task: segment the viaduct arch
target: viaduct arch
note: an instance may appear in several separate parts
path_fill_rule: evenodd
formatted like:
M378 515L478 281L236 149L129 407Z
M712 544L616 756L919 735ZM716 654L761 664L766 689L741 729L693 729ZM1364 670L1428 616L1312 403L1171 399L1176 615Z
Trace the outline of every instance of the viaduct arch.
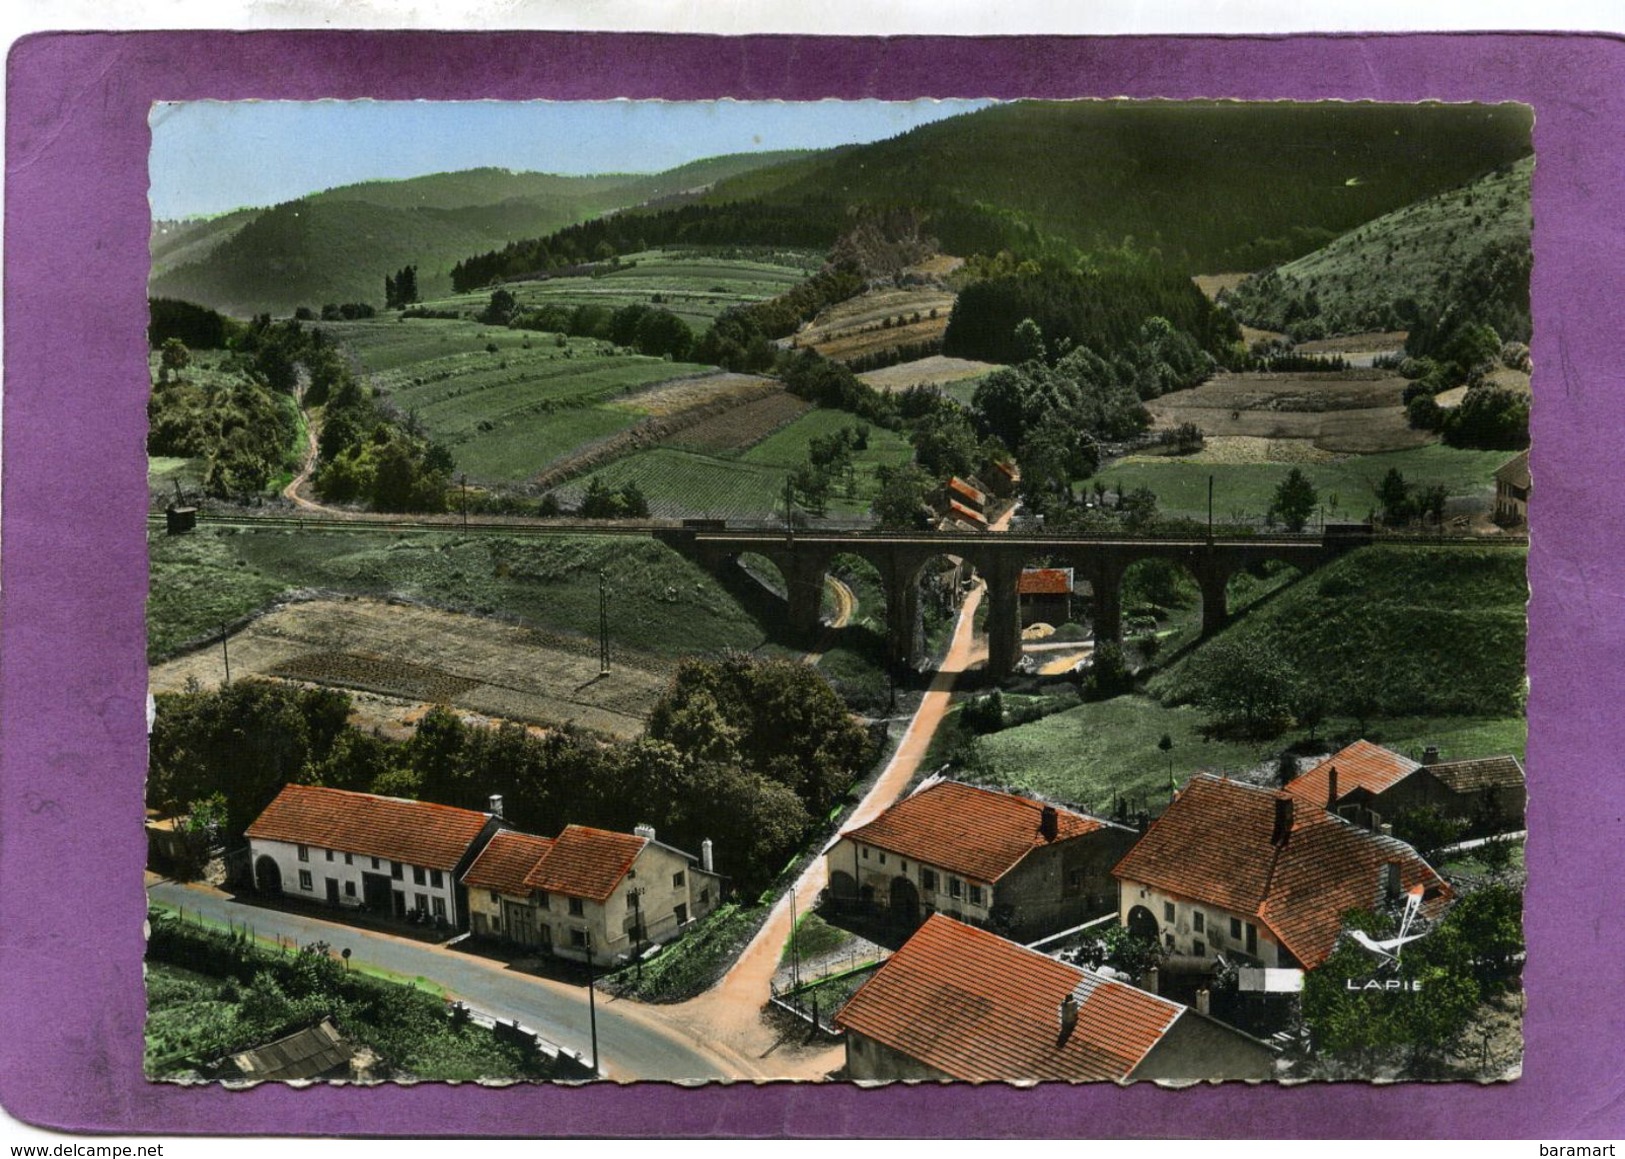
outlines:
M1022 657L1018 581L1026 562L1041 555L1073 569L1076 576L1092 585L1096 639L1122 641L1122 584L1127 569L1141 560L1168 559L1195 575L1202 595L1202 635L1215 634L1227 621L1226 587L1236 572L1270 561L1283 561L1306 573L1346 550L1370 542L1370 536L1339 533L1318 539L1286 538L1213 541L1198 539L1098 539L997 534L760 531L705 527L656 532L664 542L717 573L748 552L765 556L777 566L786 580L790 632L797 641L809 644L818 637L824 579L836 555L851 554L867 560L883 577L887 602L887 652L892 663L910 663L916 655L920 573L932 558L956 555L975 568L987 585L988 672L996 678L1011 674Z

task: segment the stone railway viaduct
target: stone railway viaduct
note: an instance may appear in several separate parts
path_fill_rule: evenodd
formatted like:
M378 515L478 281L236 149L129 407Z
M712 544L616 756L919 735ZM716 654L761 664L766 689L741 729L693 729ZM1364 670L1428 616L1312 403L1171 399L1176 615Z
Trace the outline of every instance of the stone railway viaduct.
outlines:
M887 608L887 650L893 664L908 664L917 656L921 573L931 560L946 556L962 559L979 573L987 585L989 650L988 673L997 678L1014 672L1022 652L1018 583L1023 567L1040 558L1055 566L1069 567L1091 586L1096 640L1121 640L1121 587L1128 568L1141 560L1168 559L1190 571L1202 591L1202 635L1214 634L1227 621L1226 586L1236 572L1274 559L1306 573L1351 548L1371 542L1370 530L1333 526L1324 537L1251 538L1213 541L1205 539L1110 539L1012 534L902 533L742 530L719 527L688 527L654 532L661 540L717 574L751 552L773 561L786 583L789 626L796 641L809 644L818 636L825 575L838 555L853 555L868 561L884 579Z

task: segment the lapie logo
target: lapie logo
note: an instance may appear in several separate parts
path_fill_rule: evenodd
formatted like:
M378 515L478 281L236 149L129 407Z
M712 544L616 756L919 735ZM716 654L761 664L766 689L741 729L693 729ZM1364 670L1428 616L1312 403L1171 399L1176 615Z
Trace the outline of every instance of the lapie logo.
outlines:
M1379 958L1379 969L1393 970L1399 966L1404 946L1425 936L1428 931L1411 932L1420 910L1423 894L1423 885L1415 885L1408 891L1398 933L1394 937L1380 940L1372 938L1366 931L1350 931L1350 937L1359 945ZM1352 991L1415 992L1422 988L1422 980L1393 977L1371 977L1362 982L1352 978L1345 979L1345 989Z

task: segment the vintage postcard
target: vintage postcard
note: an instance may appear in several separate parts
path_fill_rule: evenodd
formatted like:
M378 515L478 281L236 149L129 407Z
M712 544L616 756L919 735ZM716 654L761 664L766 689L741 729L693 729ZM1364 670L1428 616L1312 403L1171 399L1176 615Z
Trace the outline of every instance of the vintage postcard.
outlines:
M90 711L100 733L39 751L118 780L93 813L122 843L98 936L117 949L116 1113L101 1103L74 1126L186 1104L201 1128L273 1130L286 1110L365 1099L406 1132L481 1098L566 1116L549 1129L594 1131L630 1108L663 1126L779 1112L794 1089L851 1133L909 1103L975 1117L1044 1105L1122 1132L1148 1092L1240 1126L1284 1085L1317 1083L1329 1116L1377 1105L1377 1134L1549 1122L1555 1026L1571 1051L1606 1050L1562 997L1564 930L1590 923L1607 881L1579 882L1575 853L1600 840L1597 787L1574 773L1600 736L1555 726L1594 693L1576 674L1611 631L1577 642L1539 569L1543 544L1581 550L1573 517L1537 489L1603 467L1568 452L1614 403L1584 390L1602 352L1574 331L1608 303L1577 292L1604 246L1579 241L1582 218L1616 216L1589 114L1618 99L1601 87L1561 106L1547 59L1619 71L1615 42L1471 37L1130 42L962 42L955 86L918 80L928 42L543 36L396 38L180 35L125 38L164 59L229 60L249 85L134 65L115 120L122 165L106 221L135 310L101 358L107 424L69 437L70 461L106 460L72 498L116 545L102 586L77 577L75 608L119 607L117 665L77 652L62 720ZM7 548L50 533L28 440L57 400L15 367L43 367L46 348L25 340L7 384ZM402 86L419 51L444 63L484 47L537 70L512 83ZM71 849L86 801L21 774L12 739L7 782ZM32 556L8 555L8 693L41 640L19 637L20 600L45 600ZM13 60L43 95L46 65L115 47L47 37ZM702 58L759 68L794 48L777 85L705 86ZM343 42L376 74L339 83L306 48ZM1187 59L1180 83L1151 83L1134 70L1154 47ZM638 82L558 80L605 53ZM14 126L13 159L57 146Z

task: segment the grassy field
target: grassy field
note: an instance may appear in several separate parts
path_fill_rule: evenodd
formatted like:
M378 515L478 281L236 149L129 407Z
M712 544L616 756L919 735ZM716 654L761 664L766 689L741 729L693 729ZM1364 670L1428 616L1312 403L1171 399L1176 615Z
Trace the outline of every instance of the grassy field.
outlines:
M819 408L807 412L734 458L702 454L673 447L659 447L622 458L594 473L612 488L635 482L648 499L652 514L660 517L705 516L750 519L782 517L786 475L804 460L809 439L860 422L847 412ZM912 452L903 436L875 427L869 433L868 448L855 454L851 478L838 481L831 495L828 510L831 515L860 515L867 512L877 490L875 475L878 467L906 463ZM582 477L560 491L561 500L568 505L579 502L589 480Z
M623 257L621 267L590 277L574 277L509 283L506 288L516 297L523 311L551 304L595 304L613 309L632 304L654 304L679 315L696 333L708 328L717 315L732 306L765 300L784 292L816 271L823 259L821 255L787 250L774 261L730 259L695 251L645 251ZM490 302L489 290L425 302L428 308L478 312Z
M395 594L444 608L504 618L566 634L596 637L599 570L608 572L612 603L611 645L671 656L730 648L749 650L764 641L764 630L712 576L653 540L582 536L527 540L439 533L403 536L381 533L204 530L187 537L154 536L150 542L151 586L148 609L149 658L159 659L290 592L301 590L375 596Z
M1364 518L1376 504L1374 489L1389 469L1397 469L1412 486L1445 485L1452 500L1486 502L1494 496L1493 472L1512 456L1508 452L1467 450L1431 445L1410 450L1354 456L1329 462L1299 464L1318 491L1331 519ZM1120 482L1127 491L1144 486L1157 493L1159 512L1206 520L1209 476L1214 478L1214 516L1219 521L1259 522L1271 503L1275 489L1291 468L1285 463L1208 463L1134 455L1103 470L1097 477L1113 488Z
M1363 701L1369 702L1368 715L1377 717L1427 713L1439 715L1510 716L1520 712L1524 689L1527 585L1526 552L1511 548L1377 546L1357 551L1305 578L1275 599L1229 626L1218 638L1278 655L1302 680L1323 692L1330 712L1349 714ZM1199 691L1200 649L1150 680L1149 692L1171 702L1191 699Z
M1300 729L1266 742L1209 741L1203 735L1204 714L1191 707L1168 707L1146 696L1126 696L1078 707L981 738L977 743L995 771L984 780L1038 793L1096 812L1111 811L1118 796L1155 813L1167 804L1170 774L1180 785L1202 770L1235 775L1273 767L1280 750L1308 735ZM1526 726L1522 718L1402 717L1370 723L1366 739L1418 755L1425 744L1435 744L1454 759L1525 752ZM1319 737L1355 736L1355 722L1340 718L1320 726ZM1165 755L1157 746L1165 733L1173 739L1173 748Z

